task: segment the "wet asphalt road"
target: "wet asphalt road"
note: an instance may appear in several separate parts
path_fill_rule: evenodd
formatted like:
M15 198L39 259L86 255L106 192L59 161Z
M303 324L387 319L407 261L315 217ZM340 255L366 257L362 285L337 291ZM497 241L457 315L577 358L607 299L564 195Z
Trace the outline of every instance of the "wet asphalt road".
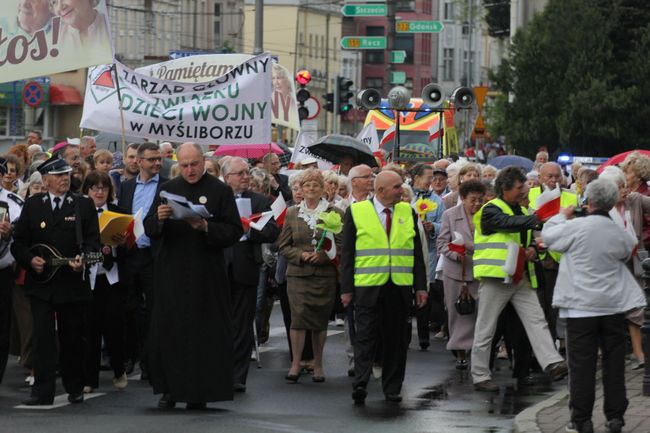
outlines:
M16 407L30 392L24 383L25 371L17 365L15 357L11 357L0 392L0 432L23 433L77 432L104 433L253 432L257 433L394 432L435 432L446 433L511 432L514 416L523 409L544 399L564 386L565 381L550 384L542 378L540 385L520 390L515 388L507 361L498 361L495 380L502 385L499 394L474 393L467 372L463 378L455 368L453 358L444 348L445 342L433 341L428 352L419 352L416 335L409 351L406 375L403 391L404 401L398 404L385 402L379 382L374 379L368 386L369 394L364 407L353 406L351 398L351 379L346 376L347 364L344 351L343 328L331 327L325 350L326 383L313 383L309 376L302 376L297 385L285 384L284 377L289 365L288 352L279 310L275 307L272 319L272 337L262 350L262 369L252 363L246 393L237 393L233 402L211 403L206 411L187 411L181 403L175 410L163 412L156 408L158 397L153 395L150 387L133 375L126 390L119 393L112 386L110 372L103 372L98 396L88 399L81 405L68 405L48 410L21 409ZM67 403L59 382L57 395Z

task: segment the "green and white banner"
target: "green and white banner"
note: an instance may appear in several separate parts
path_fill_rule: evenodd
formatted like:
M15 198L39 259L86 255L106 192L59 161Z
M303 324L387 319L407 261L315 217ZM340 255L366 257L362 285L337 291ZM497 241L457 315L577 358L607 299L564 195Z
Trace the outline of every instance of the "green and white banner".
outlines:
M271 55L261 54L245 61L222 76L204 83L185 83L160 79L138 73L119 63L115 63L116 72L110 64L89 69L81 127L118 134L122 134L118 94L118 83L123 110L125 135L177 142L191 141L200 144L234 145L249 144L267 144L271 142L271 111L272 67ZM115 72L120 81L115 84Z

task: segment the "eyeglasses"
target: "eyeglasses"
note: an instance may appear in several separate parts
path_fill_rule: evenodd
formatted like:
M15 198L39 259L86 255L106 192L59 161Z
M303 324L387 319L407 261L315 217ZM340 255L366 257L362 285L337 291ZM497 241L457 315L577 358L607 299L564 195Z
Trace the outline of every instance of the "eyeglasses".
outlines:
M146 161L150 163L161 162L162 160L162 158L160 157L152 157L148 158L139 158Z
M238 172L227 173L230 175L241 177L246 177L250 175L249 170L242 170Z
M104 186L94 186L90 187L90 189L91 191L96 193L101 192L108 192L109 188L110 187Z

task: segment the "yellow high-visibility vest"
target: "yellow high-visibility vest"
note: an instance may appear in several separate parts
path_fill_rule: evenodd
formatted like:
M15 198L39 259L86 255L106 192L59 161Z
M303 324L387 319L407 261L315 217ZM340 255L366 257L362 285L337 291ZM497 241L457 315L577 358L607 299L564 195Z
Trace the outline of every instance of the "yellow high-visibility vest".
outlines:
M504 279L509 277L503 269L505 265L508 253L507 246L507 242L511 241L519 245L521 243L520 236L520 232L509 233L507 232L497 232L489 235L483 234L481 227L481 219L483 210L488 204L492 204L498 207L507 215L514 216L514 212L506 202L498 198L496 198L486 203L474 216L473 219L475 228L474 237L473 274L475 279L481 279L482 277L499 278ZM533 262L528 262L527 265L531 286L536 289L538 285ZM530 246L532 235L531 230L527 230L526 246ZM521 207L523 214L528 216L528 211L523 207Z
M578 199L577 194L571 192L566 190L562 190L560 200L560 207L565 209L571 206L578 207ZM536 204L535 199L540 195L542 191L542 186L536 187L529 190L529 206L534 212L536 209ZM560 262L561 254L557 252L548 250L548 254L558 263Z
M390 235L389 239L376 211L373 202L368 200L351 204L352 215L357 231L355 250L355 273L354 278L355 286L360 287L380 286L391 280L396 286L413 286L414 246L415 228L410 204L404 203L399 203L394 206Z

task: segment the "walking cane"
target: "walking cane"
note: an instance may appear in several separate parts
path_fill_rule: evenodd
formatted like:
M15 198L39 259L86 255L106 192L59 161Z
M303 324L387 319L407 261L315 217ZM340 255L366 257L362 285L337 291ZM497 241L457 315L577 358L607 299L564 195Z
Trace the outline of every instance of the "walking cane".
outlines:
M263 367L262 366L260 356L259 348L257 331L256 329L255 322L253 322L254 335L255 353L255 357L258 369Z

